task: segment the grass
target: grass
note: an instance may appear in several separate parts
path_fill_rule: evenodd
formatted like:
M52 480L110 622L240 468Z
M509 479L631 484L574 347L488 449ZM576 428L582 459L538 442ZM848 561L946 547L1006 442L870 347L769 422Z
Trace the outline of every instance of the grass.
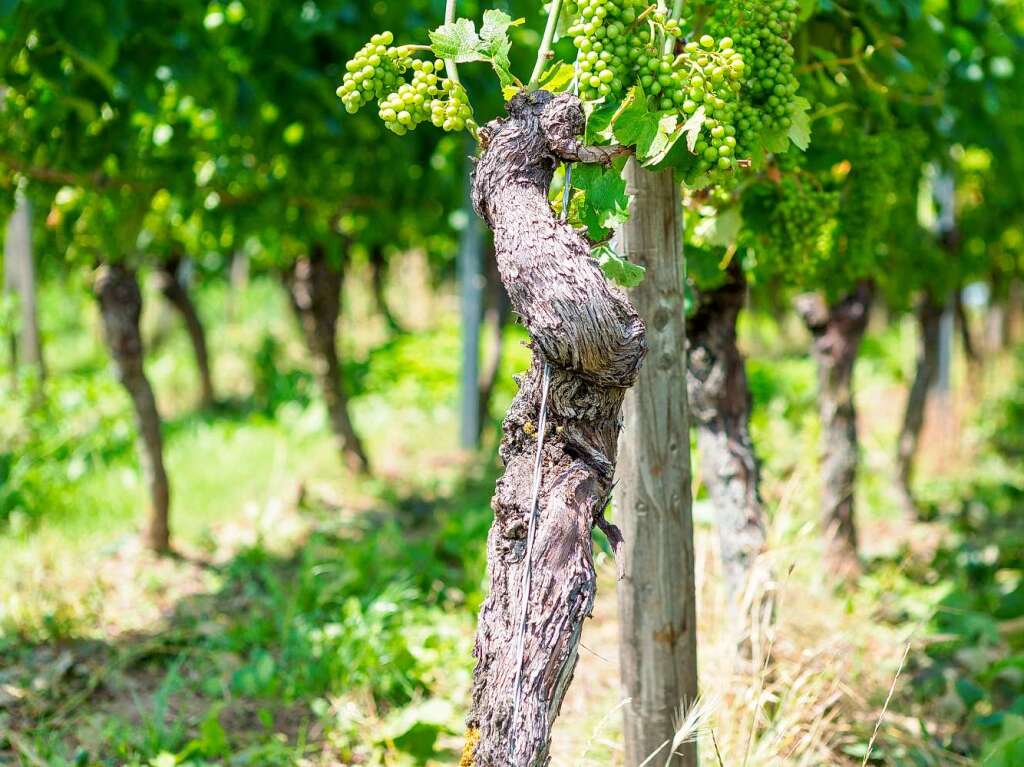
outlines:
M488 502L498 468L491 459L464 455L456 447L458 337L450 297L432 298L429 323L403 314L410 332L390 337L373 314L357 276L348 283L343 350L353 415L380 472L375 480L358 480L341 469L301 344L277 284L260 278L236 295L215 284L198 291L201 314L207 318L221 406L197 411L198 391L187 341L174 316L161 317L158 298L147 293L146 335L158 341L146 361L163 413L178 557L154 559L137 544L144 508L126 397L109 374L85 286L48 283L43 292L44 336L53 374L42 401L0 390L0 711L0 760L29 765L438 765L456 762L470 680L473 622L483 594ZM1017 522L1024 492L1024 405L1013 381L1024 365L1001 360L973 393L952 402L953 418L932 418L918 482L929 520L913 524L899 517L892 487L891 449L913 346L912 328L904 324L872 331L857 373L865 457L858 491L868 570L856 590L836 591L822 567L815 524L817 426L814 370L797 329L760 319L743 332L753 354L749 375L757 406L753 429L764 460L765 496L772 513L770 570L777 620L758 627L747 654L736 654L736 634L724 602L709 511L698 490L697 568L702 703L680 727L679 739L699 736L703 763L731 767L790 765L1015 765L1024 725L1023 535ZM614 767L622 762L613 565L599 552L600 589L593 620L586 625L579 667L556 729L553 765ZM521 333L509 335L495 417L513 393L512 374L526 365Z

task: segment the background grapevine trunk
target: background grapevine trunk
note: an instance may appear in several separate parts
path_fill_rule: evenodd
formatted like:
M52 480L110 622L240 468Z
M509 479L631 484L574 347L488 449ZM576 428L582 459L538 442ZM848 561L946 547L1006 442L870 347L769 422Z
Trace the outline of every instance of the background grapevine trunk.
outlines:
M935 385L938 374L940 327L944 307L928 292L923 298L917 312L917 318L920 335L915 374L909 393L898 441L897 454L897 482L907 514L917 515L917 507L911 486L914 461L925 416L929 390Z
M751 398L743 357L737 345L736 326L738 316L745 302L746 277L735 259L729 266L726 284L698 296L698 308L688 327L688 387L691 412L697 431L703 481L711 498L719 535L722 564L729 598L736 607L750 584L757 560L765 549L766 537L765 513L760 492L760 472L749 429Z
M140 461L149 492L151 508L145 537L149 547L158 552L168 551L170 547L170 529L169 520L170 488L164 465L160 419L151 385L144 372L143 357L143 346L139 325L142 307L142 296L135 273L121 264L112 264L102 267L94 286L101 313L105 341L111 353L119 380L131 397L138 430Z
M186 287L179 279L182 260L178 254L161 263L157 278L158 286L164 296L181 315L193 349L202 389L202 403L205 408L213 407L216 400L205 330L196 308Z
M308 257L299 258L287 272L285 278L293 310L299 322L308 348L313 358L316 373L342 460L351 470L361 474L369 471L369 464L361 442L352 424L348 408L348 398L343 383L337 349L337 324L340 311L340 297L343 279L342 269L330 262L322 244L317 243L312 246Z
M873 286L863 281L848 296L829 306L821 295L814 294L798 297L797 308L813 336L812 351L818 368L819 410L822 426L821 444L822 526L826 543L826 553L831 566L840 578L849 578L860 572L855 511L855 486L859 458L855 402L853 391L853 373L860 342L866 329L873 295Z

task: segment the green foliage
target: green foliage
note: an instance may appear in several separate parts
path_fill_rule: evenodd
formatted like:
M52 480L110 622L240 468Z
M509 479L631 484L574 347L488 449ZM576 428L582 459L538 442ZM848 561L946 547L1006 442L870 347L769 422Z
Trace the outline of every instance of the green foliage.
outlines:
M922 620L929 633L918 646L923 648L910 656L894 706L943 723L934 733L935 741L951 751L981 760L977 763L1016 764L1024 738L1020 720L1024 713L1024 545L1024 481L1019 462L992 437L1020 433L1024 425L1017 411L1021 398L1018 390L982 414L990 442L976 459L969 479L933 482L927 487L931 513L949 525L953 533L933 555L923 560L903 550L895 560L877 561L865 586L883 602L883 614L893 621Z
M736 52L746 65L746 75L743 79L743 94L736 117L737 135L744 156L749 156L756 167L763 163L764 153L785 153L791 140L801 149L806 149L809 137L809 128L806 116L807 101L796 97L799 85L795 72L794 49L790 41L798 22L798 4L793 0L772 0L768 2L729 2L713 4L707 28L711 35L731 35L736 41Z
M759 280L800 285L813 285L822 283L820 271L827 264L832 251L832 239L840 206L840 193L833 189L823 189L816 178L808 174L786 174L776 182L767 180L751 186L743 197L743 219L745 227L741 241L744 251L744 264L757 275Z
M25 551L26 569L5 557L9 569L0 580L0 682L6 690L27 690L24 706L0 697L0 733L13 728L46 764L212 765L230 762L288 766L312 755L307 738L352 763L420 764L445 757L442 738L461 731L460 715L449 702L466 697L471 664L471 616L483 598L485 546L496 466L441 470L342 492L344 511L312 497L266 526L251 527L254 504L272 514L277 492L289 497L298 476L337 481L336 458L312 388L272 382L254 386L255 402L232 402L215 412L177 413L193 394L176 395L175 371L191 366L186 345L175 335L147 360L159 401L172 412L164 435L181 512L176 530L186 558L140 561L123 542L142 507L137 489L122 480L133 457L128 405L90 333L89 299L61 285L43 290L44 326L54 352L50 399L33 406L30 391L3 394L3 446L13 434L10 458L43 472L36 487L51 493L31 507L32 524L0 522L0 544L6 554ZM448 323L435 332L403 334L349 365L361 417L383 410L389 448L414 455L445 448L429 418L437 410L446 423L456 396L458 332ZM297 341L278 286L258 278L234 303L241 319L218 328L227 346L242 348L216 359L243 380L247 371L288 378ZM50 572L53 559L74 573L69 593L32 591L32 572ZM510 367L523 365L522 335L509 334L501 398L512 397ZM142 633L134 632L133 620L167 595L165 617ZM222 285L198 290L201 307L221 314ZM47 674L57 642L76 662ZM0 491L25 492L24 476L0 479ZM82 695L90 704L57 716L67 699ZM236 523L254 532L254 539L236 540ZM78 481L67 474L81 460L86 468ZM113 607L119 598L135 606L126 612ZM96 484L107 480L105 495L93 497ZM108 618L124 623L112 637Z
M594 249L593 254L605 275L618 285L629 288L638 286L642 281L646 270L642 266L630 263L606 243Z
M514 83L521 85L511 72L509 54L512 46L508 34L510 27L522 23L522 19L515 21L506 12L496 9L484 10L482 26L478 35L473 21L462 18L444 25L429 33L432 51L441 59L450 59L457 63L465 63L473 61L485 61L491 63L502 87L510 86Z
M0 407L0 525L11 524L23 528L45 514L57 515L75 505L78 486L96 467L125 460L133 455L133 427L122 406L119 385L109 377L92 375L85 373L62 376L36 391L24 391L21 396L3 396Z
M595 165L579 165L573 169L571 180L573 189L584 193L573 197L570 213L570 220L585 227L590 238L595 241L600 241L611 236L615 228L628 219L629 197L626 192L626 185L622 173L625 163L620 161L607 168Z

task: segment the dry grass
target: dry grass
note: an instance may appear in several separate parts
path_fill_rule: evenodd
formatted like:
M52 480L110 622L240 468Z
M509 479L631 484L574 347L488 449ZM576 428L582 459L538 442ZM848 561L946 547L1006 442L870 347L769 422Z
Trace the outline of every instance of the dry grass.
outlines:
M914 747L942 765L967 764L962 759L933 747L921 733L920 719L899 712L894 696L908 652L920 649L919 624L880 622L875 595L839 589L822 560L816 523L817 483L813 462L802 460L784 480L768 476L765 488L772 514L768 555L760 562L761 571L745 598L746 606L775 603L775 621L752 620L751 641L737 651L744 625L731 614L723 591L714 530L700 525L695 536L701 698L681 723L676 742L698 739L702 764L726 767L816 767L820 765L865 765L864 745L875 749L880 741ZM552 763L558 767L618 767L621 763L621 708L624 703L618 683L618 658L614 572L606 565L593 620L586 626L579 666L556 729ZM941 525L914 524L885 513L863 516L861 534L867 554L886 554L903 545L911 558L929 559L946 533ZM950 439L924 441L923 467L943 466ZM883 443L890 427L883 410L863 423L869 439ZM961 395L955 404L957 426L975 409L978 401ZM971 444L957 432L957 466L969 460ZM870 470L891 476L890 461L884 456ZM933 422L930 429L948 431L950 424Z
M745 595L748 606L774 602L776 621L754 620L751 641L738 651L740 625L728 612L718 570L716 540L708 528L697 532L701 698L680 725L675 742L699 740L702 763L730 767L789 767L862 764L862 759L844 753L844 747L864 740L882 719L883 705L912 638L910 628L878 625L867 600L836 592L821 562L815 531L797 521L798 501L791 492L777 509L772 532L772 557L762 563L764 571L776 573L775 581L764 578ZM613 574L605 567L594 618L585 630L579 667L556 730L553 764L562 767L615 767L621 764L621 694L618 686L616 609ZM802 478L795 475L790 481L796 485ZM901 720L896 716L885 721L890 724Z

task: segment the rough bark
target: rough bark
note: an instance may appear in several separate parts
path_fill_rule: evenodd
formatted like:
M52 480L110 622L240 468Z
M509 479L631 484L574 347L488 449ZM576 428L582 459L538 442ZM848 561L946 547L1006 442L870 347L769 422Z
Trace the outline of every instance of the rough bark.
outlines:
M372 245L369 251L369 264L371 272L372 289L375 303L389 330L393 333L402 333L404 329L395 317L391 310L387 300L386 281L388 264L384 252L383 245Z
M813 337L812 352L817 364L819 409L822 427L822 527L826 544L826 557L831 566L842 579L856 576L860 571L855 516L855 486L858 463L858 443L853 381L854 366L859 346L867 325L873 294L873 286L863 281L845 298L829 306L821 296L814 294L800 296L797 300L797 308Z
M158 286L165 298L181 315L192 346L200 379L202 403L207 409L215 404L215 393L205 331L195 306L186 288L179 279L181 260L180 256L174 255L161 264L157 276Z
M489 341L488 345L492 351L481 369L479 383L479 404L478 423L481 431L489 420L493 394L501 366L504 329L511 315L511 305L498 271L492 248L488 263L486 276L484 324Z
M337 349L337 324L340 312L340 300L343 277L342 270L330 262L322 244L314 243L308 256L297 259L284 276L292 307L313 360L314 368L325 402L331 426L343 462L354 472L365 473L369 471L369 464L360 440L354 428L349 414L347 394L344 387Z
M476 663L465 761L481 767L536 767L548 764L551 729L574 671L583 621L590 614L596 587L590 532L596 523L613 532L601 515L611 489L623 396L635 379L645 351L644 325L624 294L606 282L583 236L554 217L547 194L557 162L607 161L610 153L578 144L585 120L579 100L568 94L555 96L543 90L516 95L507 105L508 117L488 123L480 132L484 148L473 177L473 206L494 232L497 265L514 308L532 337L533 360L505 419L500 454L505 466L491 503L495 516L488 542L490 592L480 611L475 650ZM527 543L544 362L552 368L534 548L528 560ZM525 598L527 605L521 685L517 690L519 614ZM526 566L533 568L528 595L523 593Z
M693 527L691 511L690 433L687 410L682 229L679 189L671 171L651 173L630 160L626 172L627 189L633 196L629 220L619 232L619 246L630 260L647 268L645 279L629 293L648 329L649 360L625 400L616 519L623 527L625 574L618 584L621 677L624 697L625 766L632 767L647 763L688 767L697 765L696 743L689 742L673 748L673 737L697 694L696 620Z
M159 553L170 549L170 533L169 518L170 490L163 460L163 449L160 418L151 386L144 372L143 347L139 324L142 306L142 297L135 273L121 264L112 264L102 267L94 286L102 318L105 341L111 353L119 380L131 397L139 436L140 462L149 491L151 507L145 536L148 546Z
M18 337L10 338L12 374L17 381L17 368L20 361L37 367L40 378L45 377L45 367L38 321L35 269L33 257L30 204L22 195L18 195L16 207L8 223L4 246L4 290L18 296L20 320Z
M727 280L721 287L699 294L697 310L689 325L688 388L692 417L696 426L701 459L702 477L713 504L719 536L721 557L728 595L734 607L738 607L750 584L756 562L766 543L765 511L760 492L760 471L749 430L751 398L743 357L737 345L736 322L745 301L746 281L738 262L734 260L728 269Z
M920 334L915 376L909 391L897 447L897 483L904 509L908 514L916 515L918 511L912 489L912 473L920 436L924 421L929 390L934 386L938 373L940 329L943 306L928 292L922 299L917 312L917 318Z

